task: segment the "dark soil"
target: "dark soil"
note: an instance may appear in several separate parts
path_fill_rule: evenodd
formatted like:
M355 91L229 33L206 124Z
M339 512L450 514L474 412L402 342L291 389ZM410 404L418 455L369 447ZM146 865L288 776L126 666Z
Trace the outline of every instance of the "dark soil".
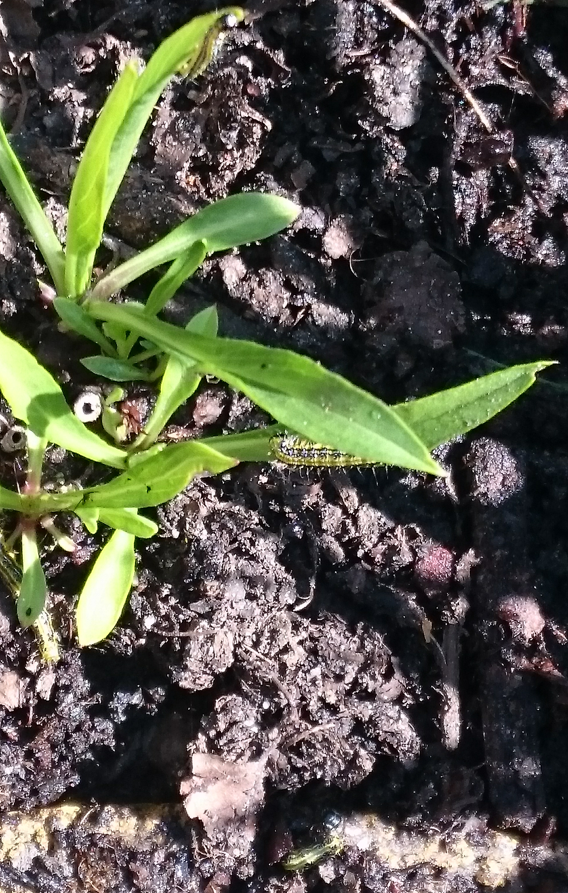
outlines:
M0 807L7 812L74 800L89 806L171 804L174 817L138 841L119 829L110 843L91 814L70 831L58 830L51 851L31 846L17 860L5 845L14 817L5 817L0 887L9 890L382 891L567 890L566 861L553 848L568 837L568 597L568 427L566 367L568 340L568 9L556 5L433 0L407 7L481 102L497 133L491 137L428 50L376 2L361 0L258 1L253 22L231 34L211 69L195 83L176 81L156 111L112 214L108 232L124 251L145 246L206 202L246 188L270 191L298 200L304 212L288 233L210 261L169 307L169 319L183 323L198 309L217 301L222 334L297 349L392 403L457 384L505 365L552 357L562 364L483 430L438 452L450 483L395 469L299 472L275 466L241 466L217 479L200 480L156 514L161 534L139 545L138 584L119 628L102 647L78 651L71 624L73 601L98 541L73 528L80 547L73 559L48 551L46 562L65 657L55 668L42 665L33 637L18 628L9 595L0 602ZM3 119L38 191L60 228L75 160L118 67L133 51L142 57L208 3L65 0L4 0L0 13ZM90 348L57 330L53 312L41 302L36 279L47 275L13 207L0 197L0 320L3 330L34 350L73 399L90 378L78 361ZM265 421L245 398L210 382L174 421L188 437L238 431ZM377 837L409 844L411 832L449 853L456 838L474 848L486 846L491 829L517 835L520 856L510 864L502 854L444 862L429 849L397 861ZM291 849L328 841L334 825L345 836L345 850L300 873L284 873L280 860ZM85 468L54 449L48 474L83 475ZM1 474L9 481L19 461L4 453Z

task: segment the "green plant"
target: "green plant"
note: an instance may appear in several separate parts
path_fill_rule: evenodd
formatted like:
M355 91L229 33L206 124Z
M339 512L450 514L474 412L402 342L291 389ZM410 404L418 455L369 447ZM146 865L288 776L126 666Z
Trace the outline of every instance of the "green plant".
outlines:
M23 626L42 623L47 589L41 566L37 533L41 519L59 512L74 512L93 534L101 523L115 530L88 575L76 609L79 643L86 646L107 637L118 621L133 582L135 537L149 538L157 532L156 523L138 512L167 501L184 489L196 474L205 471L216 475L242 461L266 461L272 459L271 440L282 424L332 446L362 455L369 461L399 465L437 474L444 473L427 451L481 423L509 404L533 383L536 372L548 365L545 361L506 369L459 387L392 408L309 359L288 351L212 336L216 329L216 315L213 308L196 316L186 331L147 317L142 309L91 301L88 311L99 318L114 320L152 338L169 355L155 411L162 420L168 417L169 408L194 389L208 371L250 396L277 419L280 425L245 433L174 444L154 443L124 449L110 444L89 429L73 414L55 380L24 347L0 332L0 387L15 417L27 426L28 466L26 487L19 493L0 486L0 508L18 513L19 520L9 540L12 547L20 537L22 572L17 612ZM93 487L47 490L42 485L42 468L47 442L53 442L98 464L120 472L109 480ZM161 422L149 420L153 439L159 434Z
M102 354L82 360L91 371L116 381L145 379L157 381L158 399L143 432L126 447L122 421L115 407L120 389L107 396L101 407L103 428L115 442L110 443L92 431L70 410L57 383L26 349L0 332L0 388L17 419L26 425L28 448L27 482L21 493L0 487L0 508L19 516L5 547L12 551L20 544L21 570L2 551L0 574L16 596L20 623L35 628L47 660L57 654L45 608L47 586L41 565L38 532L42 524L65 549L74 547L57 529L51 515L72 511L93 534L101 523L114 530L88 575L76 608L79 644L88 645L105 638L117 624L133 581L136 537L153 537L158 526L139 512L173 498L200 472L219 473L242 461L273 461L275 436L288 430L356 462L392 464L434 474L445 473L429 453L434 447L488 420L528 388L546 361L514 367L411 403L390 406L311 360L290 351L218 337L217 311L211 307L194 316L184 330L160 321L156 315L208 254L269 236L293 222L299 209L286 199L253 193L232 196L203 209L148 249L106 273L91 287L93 267L108 212L150 113L167 83L177 73L195 75L203 70L223 29L243 19L240 7L230 7L195 19L166 40L156 51L141 75L133 64L127 65L108 97L87 142L74 181L69 205L66 247L61 246L0 126L0 179L24 219L45 260L55 285L54 306L64 324L98 345ZM193 394L205 374L213 375L247 395L278 422L263 430L174 444L156 442L172 413ZM42 471L48 442L56 444L116 473L92 488L64 487L55 492L42 484ZM111 305L109 298L144 274L165 263L170 265L151 291L146 304Z
M119 325L107 323L100 327L86 315L81 305L87 293L100 300L107 300L139 277L165 264L170 265L151 291L144 309L149 318L158 314L187 278L193 275L207 255L268 237L288 226L298 216L299 208L285 198L252 192L233 195L205 207L153 245L102 275L92 287L93 265L102 240L104 223L144 128L163 90L175 75L194 76L202 72L211 57L215 41L224 30L244 19L243 9L233 6L195 18L168 38L159 47L141 73L135 63L128 62L108 96L87 141L75 175L69 201L66 246L61 245L0 124L0 180L24 220L47 264L57 294L56 310L65 325L98 345L102 354L84 358L83 363L90 371L115 381L159 379L164 369L159 350L150 342L134 357L130 356L137 339ZM155 369L146 365L154 359Z

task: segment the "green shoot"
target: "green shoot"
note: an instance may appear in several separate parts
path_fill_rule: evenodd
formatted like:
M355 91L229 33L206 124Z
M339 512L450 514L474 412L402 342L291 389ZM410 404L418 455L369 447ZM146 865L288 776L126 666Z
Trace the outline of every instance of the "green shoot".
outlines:
M16 207L44 258L57 291L63 295L65 286L64 271L65 258L63 249L56 235L53 227L42 208L19 162L8 141L5 131L0 124L0 179L15 207Z
M88 293L107 215L144 129L162 92L177 73L193 77L203 72L225 30L244 20L242 8L231 6L197 17L161 43L141 73L133 62L124 68L105 102L85 146L71 189L65 250L61 246L0 125L0 178L40 249L52 275L56 291L55 308L65 326L100 346L103 357L86 357L83 364L94 373L114 381L151 380L160 377L165 364L152 348L135 362L128 360L138 337L127 330L105 326L101 329L78 306ZM170 266L151 291L146 309L149 316L158 314L183 283L195 272L207 255L268 237L288 226L297 216L300 209L286 199L275 196L248 193L229 197L204 208L153 245L101 277L92 290L95 298L106 300L144 274L166 263ZM139 363L155 358L155 369L142 368Z

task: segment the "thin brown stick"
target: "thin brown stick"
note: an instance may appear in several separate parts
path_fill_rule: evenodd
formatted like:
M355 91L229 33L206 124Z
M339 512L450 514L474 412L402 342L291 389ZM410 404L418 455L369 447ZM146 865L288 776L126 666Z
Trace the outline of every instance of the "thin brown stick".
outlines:
M395 17L417 36L429 49L456 86L477 116L482 124L489 134L493 134L496 130L472 93L451 64L443 55L424 31L405 11L390 0L374 0Z

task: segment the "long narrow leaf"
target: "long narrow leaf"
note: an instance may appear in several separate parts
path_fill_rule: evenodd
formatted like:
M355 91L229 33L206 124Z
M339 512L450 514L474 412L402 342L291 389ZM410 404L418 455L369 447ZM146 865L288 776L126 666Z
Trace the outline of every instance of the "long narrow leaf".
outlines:
M160 383L160 392L150 418L145 426L143 434L139 437L134 445L134 449L139 451L148 448L157 438L173 414L195 391L199 385L202 375L196 371L195 363L186 360L174 355L170 355ZM186 328L189 331L212 338L217 336L218 318L215 306L204 309L191 319Z
M105 336L91 318L79 304L72 300L67 298L56 298L53 302L54 308L61 319L68 327L77 333L97 344L110 356L114 356L116 352L112 344Z
M201 240L193 245L183 254L174 260L169 268L152 289L145 306L146 314L157 316L185 281L190 278L203 262L207 254L207 243Z
M93 301L86 309L96 318L118 322L150 339L164 350L197 362L202 372L212 374L244 393L287 428L344 452L376 462L418 469L435 474L443 473L414 432L396 413L383 402L308 358L286 350L269 348L255 343L221 338L212 339L181 330L174 326L152 319L126 305L119 306Z
M34 192L8 140L4 129L0 123L0 179L13 203L20 214L40 251L43 256L52 277L56 290L60 294L64 294L64 256L62 247L52 226Z
M82 647L94 644L106 638L116 625L122 613L132 585L135 567L134 535L118 529L113 534L98 556L81 593L77 607L76 618L79 643Z
M396 405L392 408L406 423L412 427L427 445L431 449L484 423L507 407L534 383L538 372L554 364L550 361L537 361L532 363L514 366L423 398Z
M172 498L184 489L196 475L205 472L217 474L234 466L236 461L197 441L190 441L183 443L160 445L162 449L156 449L131 457L129 471L118 476L108 483L83 491L79 496L78 507L86 506L103 509L144 508L158 505Z
M231 16L238 21L242 21L244 13L240 7L232 6L193 19L163 42L150 59L146 68L138 80L131 105L116 135L110 155L107 185L104 204L104 214L105 218L121 183L145 126L161 94L170 80L188 60L192 59L201 47L206 47L211 30L224 21L226 16Z
M273 195L252 192L237 194L210 204L185 221L156 243L119 266L98 281L92 292L92 299L105 300L139 277L162 264L170 262L181 256L199 240L205 243L209 254L267 238L289 226L299 216L300 208L287 199Z
M105 200L110 153L115 136L128 111L138 78L137 66L130 62L124 69L106 100L87 141L74 179L69 206L65 260L65 276L66 294L72 297L82 295L90 283L95 254L100 244L106 215Z
M118 468L125 467L126 455L122 450L110 445L84 426L68 407L60 387L50 373L39 364L32 354L12 339L0 332L0 390L9 404L15 417L26 423L35 434L89 459Z
M47 586L43 570L40 561L35 528L31 529L24 529L22 536L22 581L17 604L17 615L22 626L27 627L35 623L44 608L47 594Z

